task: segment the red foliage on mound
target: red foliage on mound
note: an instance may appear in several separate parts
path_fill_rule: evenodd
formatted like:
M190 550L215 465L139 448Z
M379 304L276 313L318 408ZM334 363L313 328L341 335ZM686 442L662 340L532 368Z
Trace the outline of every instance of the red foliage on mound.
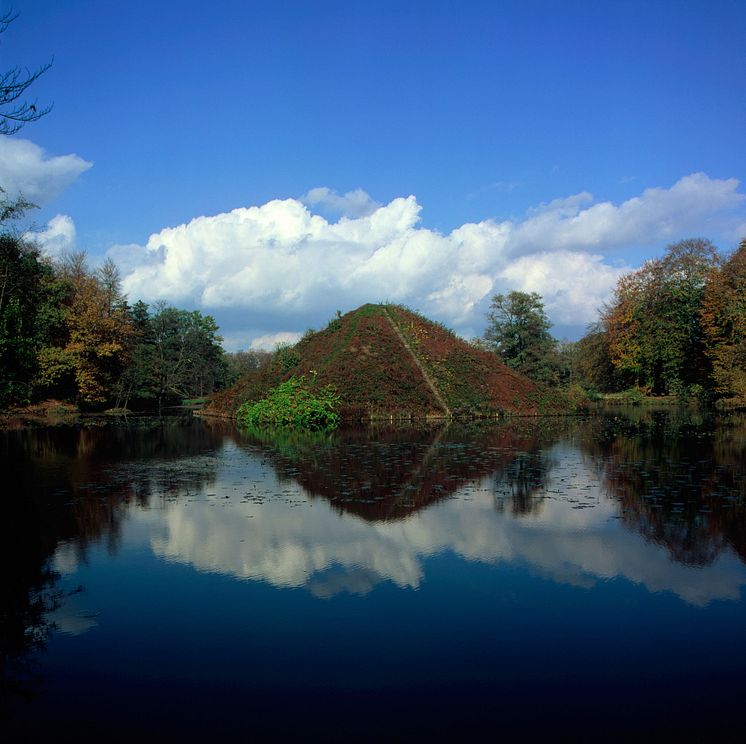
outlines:
M479 349L460 339L448 329L400 306L387 307L390 316L405 336L410 346L423 363L454 415L493 415L498 412L533 414L545 411L540 402L540 391L535 383L501 363L494 353Z

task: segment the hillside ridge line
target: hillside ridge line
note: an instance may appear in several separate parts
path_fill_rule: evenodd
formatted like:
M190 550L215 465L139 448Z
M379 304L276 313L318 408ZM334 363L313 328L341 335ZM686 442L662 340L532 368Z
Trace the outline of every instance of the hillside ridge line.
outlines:
M431 390L435 398L445 413L447 417L452 418L452 412L441 395L437 387L420 360L390 314L387 306L382 306L385 316L404 347L408 352Z

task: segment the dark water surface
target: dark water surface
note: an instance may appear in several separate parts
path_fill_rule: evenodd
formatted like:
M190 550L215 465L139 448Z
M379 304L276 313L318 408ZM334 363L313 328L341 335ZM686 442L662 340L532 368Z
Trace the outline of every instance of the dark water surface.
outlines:
M21 740L349 740L499 739L744 740L746 731L746 419L704 416L673 410L614 413L588 419L523 420L490 426L355 431L312 439L260 437L197 419L138 420L131 424L0 432L3 480L0 525L0 739Z

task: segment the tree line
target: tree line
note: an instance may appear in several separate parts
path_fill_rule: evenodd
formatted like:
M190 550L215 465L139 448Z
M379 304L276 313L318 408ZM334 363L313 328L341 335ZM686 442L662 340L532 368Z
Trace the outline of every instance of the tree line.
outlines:
M695 397L703 401L724 400L736 405L746 405L746 238L730 256L722 257L709 239L687 239L670 245L663 257L646 262L640 269L621 276L609 302L601 309L599 319L577 343L559 342L553 338L540 294L515 292L493 296L487 329L479 343L495 351L509 366L538 381L555 386L578 384L590 391L609 393L634 388L648 395L676 395L683 398Z
M43 256L37 246L11 226L33 205L20 198L9 200L0 190L0 408L54 398L72 402L89 409L162 407L184 399L204 397L235 382L242 374L265 363L268 353L250 351L226 354L214 317L158 303L151 307L140 300L131 305L122 291L119 270L110 259L94 270L89 267L84 252L70 253L55 261ZM746 239L730 256L722 257L710 241L698 237L669 245L664 255L621 277L612 296L586 334L577 342L557 341L550 333L551 326L540 294L515 291L493 295L485 335L474 343L495 351L508 366L549 387L581 386L586 392L614 393L632 388L649 395L674 395L746 405Z
M249 352L233 355L224 353L217 324L211 316L158 303L151 307L139 300L131 306L122 292L119 271L110 259L94 271L88 266L85 252L70 253L55 262L43 256L37 246L10 226L32 205L21 199L0 199L0 407L7 407L52 398L73 402L87 409L161 407L184 399L203 397L232 383L242 371L260 364L262 354Z

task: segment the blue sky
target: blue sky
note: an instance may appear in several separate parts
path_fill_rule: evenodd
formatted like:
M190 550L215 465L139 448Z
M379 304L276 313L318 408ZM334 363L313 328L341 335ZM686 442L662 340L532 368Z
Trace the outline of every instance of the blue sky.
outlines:
M543 293L556 335L578 337L620 275L679 239L703 234L727 252L746 234L746 2L732 2L217 2L53 2L18 0L13 6L20 16L0 39L0 67L37 66L54 57L54 65L31 89L40 103L54 102L52 114L0 143L0 186L23 192L42 207L34 214L40 241L51 254L70 246L87 250L93 262L111 254L121 266L130 299L163 300L214 314L231 349L266 344L323 324L337 308L346 311L366 301L402 301L468 335L481 333L490 295L513 288Z

